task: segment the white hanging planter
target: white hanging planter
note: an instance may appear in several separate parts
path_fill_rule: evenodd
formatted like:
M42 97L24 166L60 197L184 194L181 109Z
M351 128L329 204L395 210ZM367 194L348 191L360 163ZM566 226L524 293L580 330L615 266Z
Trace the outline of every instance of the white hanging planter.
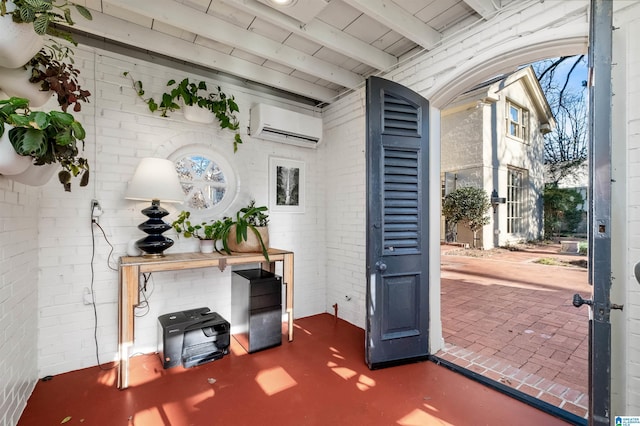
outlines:
M186 105L183 103L182 107L184 116L187 120L200 123L207 124L213 123L215 117L213 113L209 110L205 108L200 107L197 105Z
M13 127L5 123L5 129L3 134L0 138L0 174L8 176L18 175L28 169L32 162L32 158L29 156L23 156L18 154L11 143L8 136L9 130Z
M23 172L19 174L10 177L12 180L31 186L42 186L49 182L60 166L58 163L51 163L53 164L37 165L30 164L28 168Z
M29 61L44 45L44 37L35 33L32 23L14 23L11 15L8 13L0 17L0 66L7 68L16 68L21 67ZM8 1L6 5L8 12L13 11L15 7L12 1Z
M25 69L21 67L13 69L0 67L0 89L9 97L19 97L29 99L29 107L39 107L45 104L52 97L53 91L40 91L40 83L30 83L29 80L31 74L30 70Z

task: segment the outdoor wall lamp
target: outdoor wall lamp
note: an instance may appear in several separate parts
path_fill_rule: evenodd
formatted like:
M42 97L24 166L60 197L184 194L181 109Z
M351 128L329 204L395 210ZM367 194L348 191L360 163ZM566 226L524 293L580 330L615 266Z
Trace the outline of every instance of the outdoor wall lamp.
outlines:
M497 205L502 204L506 203L506 198L502 197L498 197L498 192L494 189L491 194L490 202L493 208L494 215L497 211Z

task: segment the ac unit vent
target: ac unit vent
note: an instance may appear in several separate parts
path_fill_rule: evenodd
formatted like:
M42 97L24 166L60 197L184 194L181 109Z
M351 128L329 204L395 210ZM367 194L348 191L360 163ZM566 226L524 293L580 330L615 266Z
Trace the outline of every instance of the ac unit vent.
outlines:
M256 104L251 109L250 113L251 117L250 122L250 135L253 137L299 146L315 148L322 138L322 119L308 115L265 104Z

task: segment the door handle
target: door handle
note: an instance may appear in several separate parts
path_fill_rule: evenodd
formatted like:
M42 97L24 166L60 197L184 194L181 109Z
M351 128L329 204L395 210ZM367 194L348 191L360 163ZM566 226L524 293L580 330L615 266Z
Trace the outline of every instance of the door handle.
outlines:
M381 272L385 272L387 268L387 266L384 262L380 260L381 261L376 262L375 266L377 270Z
M591 306L593 305L593 300L589 299L584 299L578 294L574 294L573 299L573 304L575 307L579 307L583 305L584 304ZM613 304L610 304L610 309L624 310L623 309L624 305L615 304L611 303Z
M583 299L580 294L575 293L573 297L573 302L572 302L575 307L579 307L583 305L584 304L591 306L593 305L593 300L589 299Z

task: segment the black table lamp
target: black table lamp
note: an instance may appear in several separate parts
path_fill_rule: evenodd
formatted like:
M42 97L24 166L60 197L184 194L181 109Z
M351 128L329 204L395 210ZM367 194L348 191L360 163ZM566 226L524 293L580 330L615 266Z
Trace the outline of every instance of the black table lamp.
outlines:
M141 210L149 219L138 226L138 228L148 234L145 238L139 239L135 245L142 251L144 256L161 257L164 251L174 244L173 240L161 234L172 227L161 219L168 215L168 211L160 206L160 202L180 203L184 201L185 194L181 186L173 161L159 158L143 158L140 162L130 183L125 198L135 200L151 201L151 206Z

